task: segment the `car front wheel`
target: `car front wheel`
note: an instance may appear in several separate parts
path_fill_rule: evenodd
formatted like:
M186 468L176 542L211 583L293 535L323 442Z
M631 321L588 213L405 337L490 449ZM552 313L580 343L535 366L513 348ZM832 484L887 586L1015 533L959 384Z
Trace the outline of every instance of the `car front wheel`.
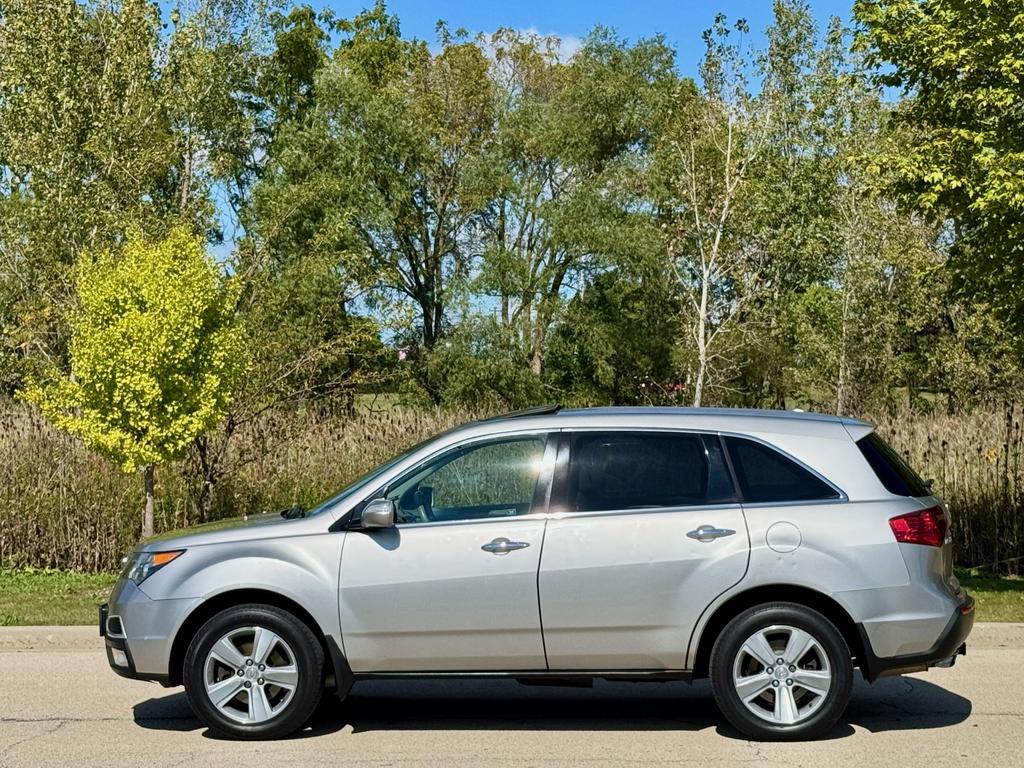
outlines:
M828 732L844 712L850 697L853 672L851 653L842 635L831 622L819 613L801 605L786 603L772 603L751 608L737 616L719 635L712 652L710 669L715 697L720 709L732 725L749 737L761 740L792 740L817 738Z
M184 662L184 682L188 701L199 719L211 729L229 737L247 739L265 739L281 737L301 728L315 709L322 695L324 656L322 647L308 627L293 615L276 607L252 604L229 608L215 615L202 626L190 644Z

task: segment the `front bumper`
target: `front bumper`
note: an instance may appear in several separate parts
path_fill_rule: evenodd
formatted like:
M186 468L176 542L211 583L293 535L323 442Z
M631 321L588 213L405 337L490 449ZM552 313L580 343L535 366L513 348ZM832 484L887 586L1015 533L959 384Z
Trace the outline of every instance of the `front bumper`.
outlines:
M857 624L864 653L860 663L863 676L870 682L880 677L922 671L935 666L951 666L956 656L966 654L966 640L972 630L975 619L974 599L968 595L953 613L945 629L934 646L925 652L892 657L876 657L871 649L871 644L863 625Z
M115 586L108 604L99 607L100 634L104 637L108 662L113 671L124 677L168 684L170 680L169 667L172 645L178 630L198 601L193 599L152 600L132 582L122 579Z
M109 604L102 604L99 609L100 617L100 635L105 638L105 647L108 664L112 670L120 676L132 679L158 682L165 685L169 684L169 678L168 674L150 673L140 673L137 668L126 638L107 634L107 622L109 615Z

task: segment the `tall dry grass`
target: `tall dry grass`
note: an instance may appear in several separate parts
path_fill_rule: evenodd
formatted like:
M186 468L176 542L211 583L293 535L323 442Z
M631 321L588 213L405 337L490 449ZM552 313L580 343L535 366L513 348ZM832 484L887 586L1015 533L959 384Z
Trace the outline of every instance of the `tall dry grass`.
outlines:
M78 441L52 428L36 411L24 405L0 401L0 566L54 567L89 571L111 569L136 544L141 522L141 481L84 449ZM344 487L351 480L406 447L472 417L470 413L389 408L377 413L327 417L304 413L271 414L240 429L229 444L225 476L218 485L209 517L259 513L300 503L308 506ZM1024 440L1020 407L1000 411L983 411L961 416L907 414L879 422L880 431L948 501L956 521L957 560L962 565L996 565L998 571L1020 573L1024 548ZM158 470L156 525L158 531L177 529L202 520L194 499L197 483L193 461L183 460Z
M954 519L957 562L962 565L987 567L995 571L1014 574L1024 572L1024 438L1021 406L1010 404L1001 409L977 411L968 415L907 415L879 420L878 430L924 478L934 480L934 489L947 501Z
M116 568L120 558L136 545L141 525L142 499L141 477L123 473L119 468L86 450L80 442L53 428L37 411L23 404L0 401L0 567L49 567L91 571ZM380 413L363 413L354 418L317 416L303 413L271 414L238 430L228 445L225 477L217 485L210 517L215 518L272 511L296 504L311 505L343 488L350 481L405 448L437 432L473 418L469 413L448 411L424 412L392 408ZM155 528L158 532L182 528L203 520L194 499L198 483L193 462L187 459L157 468Z

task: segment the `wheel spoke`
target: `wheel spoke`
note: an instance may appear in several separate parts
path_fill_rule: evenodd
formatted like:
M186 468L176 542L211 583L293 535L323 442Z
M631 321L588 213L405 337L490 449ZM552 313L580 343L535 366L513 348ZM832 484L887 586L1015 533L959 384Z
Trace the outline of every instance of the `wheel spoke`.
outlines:
M775 689L775 694L774 717L776 721L785 724L793 724L798 718L798 708L794 698L790 687L783 685Z
M298 673L297 668L293 665L288 666L272 667L267 667L262 674L264 679L267 684L273 684L282 688L293 689L297 686Z
M792 675L795 685L820 696L826 695L829 689L831 680L831 674L827 671L799 669L799 667Z
M771 646L765 637L762 631L748 638L741 649L754 658L766 668L774 665L776 656Z
M814 638L806 632L797 628L793 628L789 636L786 647L781 656L787 664L794 665L807 654L811 647L816 644Z
M210 655L216 658L226 665L234 670L243 666L245 658L227 635L218 641L210 651Z
M771 687L771 679L767 676L763 674L758 674L736 679L734 681L735 688L740 698L745 702L751 700Z
M242 678L233 675L221 681L207 685L207 692L211 701L219 708L223 708L227 703L233 699L242 688L243 684Z
M263 688L260 686L254 686L248 690L249 696L249 717L252 722L261 722L270 718L271 714L271 708Z
M251 655L256 664L265 663L272 650L279 640L278 636L270 630L262 627L256 627L254 635L253 648Z

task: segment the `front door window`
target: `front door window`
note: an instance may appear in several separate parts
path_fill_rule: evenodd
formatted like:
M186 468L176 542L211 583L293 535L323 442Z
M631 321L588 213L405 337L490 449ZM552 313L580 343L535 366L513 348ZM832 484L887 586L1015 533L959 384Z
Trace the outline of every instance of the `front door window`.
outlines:
M396 502L398 524L403 524L513 517L530 513L544 453L544 437L534 435L524 437L479 443L450 451L410 474L387 492L387 497Z

